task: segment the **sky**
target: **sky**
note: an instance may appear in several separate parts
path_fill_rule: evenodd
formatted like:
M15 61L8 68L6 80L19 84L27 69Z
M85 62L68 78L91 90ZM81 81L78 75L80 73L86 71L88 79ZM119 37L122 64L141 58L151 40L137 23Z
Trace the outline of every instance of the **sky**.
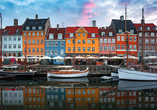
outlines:
M21 25L25 22L26 18L33 19L35 19L35 15L38 14L38 18L40 19L45 18L50 18L51 26L53 28L57 27L58 23L60 28L61 27L82 26L92 26L92 21L96 19L96 26L99 27L105 27L110 25L112 19L120 19L120 16L123 15L125 16L125 3L127 6L127 10L126 19L132 20L133 23L140 23L142 18L142 8L144 8L144 11L145 23L153 23L157 26L157 0L0 0L0 13L2 13L2 28L4 28L7 26L13 26L14 22L14 19L18 19L18 24Z

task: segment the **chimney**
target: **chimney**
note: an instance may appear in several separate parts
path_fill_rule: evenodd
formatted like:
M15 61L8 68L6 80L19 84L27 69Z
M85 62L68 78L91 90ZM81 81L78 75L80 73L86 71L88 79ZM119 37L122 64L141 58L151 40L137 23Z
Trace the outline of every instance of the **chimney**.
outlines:
M38 14L36 14L36 21L38 18Z
M14 19L14 26L18 26L18 19Z
M57 30L59 30L59 24L57 24Z
M96 20L91 21L93 22L93 27L96 27Z
M120 17L121 22L122 21L124 21L124 16L122 14Z

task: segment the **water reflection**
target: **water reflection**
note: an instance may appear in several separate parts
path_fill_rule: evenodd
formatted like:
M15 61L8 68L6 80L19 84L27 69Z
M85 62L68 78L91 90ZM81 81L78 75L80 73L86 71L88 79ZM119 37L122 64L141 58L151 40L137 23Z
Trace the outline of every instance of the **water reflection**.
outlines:
M129 81L117 81L119 82L111 81L101 82L99 77L95 78L91 78L69 79L58 79L54 78L50 79L42 78L30 80L25 80L25 83L16 80L11 83L6 81L1 81L0 96L0 110L56 110L80 110L78 109L85 110L122 110L130 110L157 109L157 93L156 88L157 82L151 82Z

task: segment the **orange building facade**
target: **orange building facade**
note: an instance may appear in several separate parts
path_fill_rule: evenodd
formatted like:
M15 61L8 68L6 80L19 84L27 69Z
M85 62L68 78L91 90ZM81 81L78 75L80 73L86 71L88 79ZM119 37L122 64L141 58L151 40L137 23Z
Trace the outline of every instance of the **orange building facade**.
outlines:
M75 55L94 55L98 56L99 54L99 36L98 27L67 27L66 34L66 56L73 56L74 54L74 39L75 41Z

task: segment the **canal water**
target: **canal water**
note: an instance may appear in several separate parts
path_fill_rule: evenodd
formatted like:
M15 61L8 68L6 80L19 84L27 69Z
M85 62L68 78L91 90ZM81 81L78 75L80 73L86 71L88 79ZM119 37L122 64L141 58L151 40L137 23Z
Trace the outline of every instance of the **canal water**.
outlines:
M0 80L0 110L145 110L143 109L152 110L150 109L157 110L157 82L132 81L116 80L102 80L101 77L90 77L80 78L66 79L50 78L40 77L36 77L32 79L9 80Z

